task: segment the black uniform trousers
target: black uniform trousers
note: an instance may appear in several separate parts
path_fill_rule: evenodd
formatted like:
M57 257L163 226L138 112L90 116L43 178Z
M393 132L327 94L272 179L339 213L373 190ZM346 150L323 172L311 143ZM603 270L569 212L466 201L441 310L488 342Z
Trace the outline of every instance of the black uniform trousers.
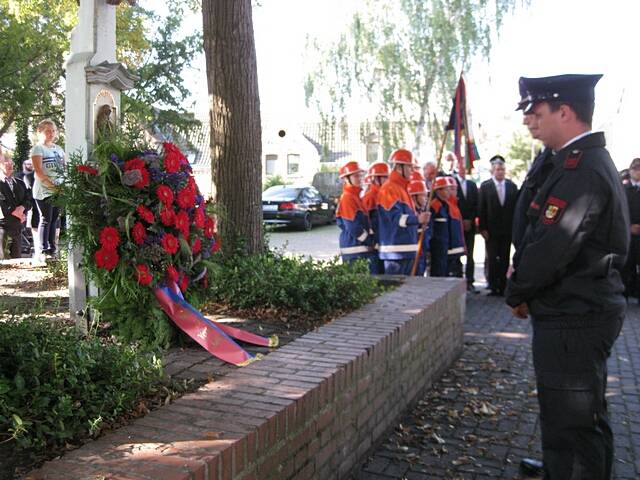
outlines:
M473 257L473 253L475 237L475 232L472 228L472 230L464 232L464 239L467 252L466 257L466 263L464 269L464 276L466 279L468 286L472 285L475 280L474 276L475 268L475 263ZM456 256L449 259L449 276L463 278L463 268L460 256Z
M467 285L472 285L475 280L475 264L474 260L473 255L475 240L475 227L472 226L471 231L464 231L464 239L467 252L466 258L465 273L465 277L467 281Z
M488 258L488 278L489 288L494 292L504 293L506 285L506 276L510 261L511 234L493 234L489 231L489 239L486 243L487 254Z
M631 296L640 299L640 282L638 270L638 266L640 263L640 236L632 235L630 245L629 251L624 269L623 275L625 286L625 294L627 297Z
M16 218L15 220L9 219L0 220L0 259L5 259L5 246L8 246L9 258L20 258L22 254L22 240L21 236L22 226L21 222Z
M533 358L537 383L545 476L545 480L610 480L613 457L613 437L607 413L607 405L605 397L607 380L607 359L623 324L624 310L588 316L556 317L533 317Z

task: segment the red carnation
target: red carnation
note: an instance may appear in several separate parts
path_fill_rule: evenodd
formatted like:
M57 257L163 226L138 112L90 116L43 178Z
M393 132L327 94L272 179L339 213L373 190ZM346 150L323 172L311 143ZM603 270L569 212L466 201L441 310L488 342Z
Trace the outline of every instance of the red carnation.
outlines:
M134 239L134 242L138 245L142 245L144 242L147 236L146 228L144 226L141 222L136 222L133 227L131 232Z
M100 243L103 248L109 250L115 250L120 242L120 237L117 229L113 227L104 227L100 233Z
M162 223L166 226L170 226L174 224L175 220L175 213L173 209L169 207L166 207L161 209L160 214L160 218Z
M188 181L187 188L191 189L194 194L198 192L198 189L197 184L193 176L189 176L188 179Z
M141 204L137 207L136 211L140 217L141 218L148 223L151 224L155 221L155 217L152 211L148 209L148 208Z
M205 222L204 233L205 237L210 238L214 235L215 223L214 219L211 217L207 216L205 220Z
M153 277L147 266L148 265L141 264L136 266L136 274L138 283L142 285L148 285L153 281Z
M94 257L97 267L102 268L109 271L114 269L117 265L119 261L119 255L115 249L108 249L103 247L95 253Z
M193 208L195 205L195 194L188 186L178 192L177 198L177 202L180 207L184 209Z
M158 198L161 203L168 206L172 204L174 199L173 190L172 192L171 188L165 185L161 185L157 187L156 192Z
M175 173L179 171L180 165L180 158L175 152L171 151L165 154L164 163L164 168L167 173Z
M164 143L163 146L165 154L165 170L171 174L169 168L176 168L176 173L178 170L180 165L188 165L188 161L182 152L174 144L170 143ZM168 161L170 166L167 166L167 159ZM177 162L177 169L175 166Z
M179 273L173 265L169 265L167 268L166 273L167 278L173 282L178 282L179 278Z
M198 228L203 229L205 225L206 215L205 217L204 209L202 208L197 208L195 211L194 219L194 223Z
M186 291L188 284L189 280L186 274L182 273L178 285L181 291L184 292Z
M161 244L162 248L169 254L174 254L178 251L179 245L178 239L172 234L168 233L162 237Z
M125 172L137 170L140 174L140 179L131 186L141 189L147 186L150 180L150 176L148 171L144 160L139 158L135 158L126 162L125 161L124 170Z
M98 170L94 168L87 165L81 164L76 167L77 171L87 173L92 175L96 175L98 174Z
M202 243L200 239L201 238L196 238L192 243L191 247L193 254L196 254L200 252L202 248Z
M217 237L215 236L214 235L214 240L211 246L211 251L214 253L220 250L220 243Z
M175 228L182 233L182 234L186 239L189 235L189 225L190 221L188 213L184 210L180 210L175 217Z

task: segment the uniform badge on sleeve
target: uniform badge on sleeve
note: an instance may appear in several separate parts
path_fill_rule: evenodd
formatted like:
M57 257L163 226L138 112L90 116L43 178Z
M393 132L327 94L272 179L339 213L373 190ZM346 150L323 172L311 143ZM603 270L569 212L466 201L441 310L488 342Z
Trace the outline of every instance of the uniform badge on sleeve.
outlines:
M567 204L566 202L562 200L555 197L549 197L547 201L543 210L542 219L543 224L549 225L557 222L560 218Z
M582 156L583 152L579 150L572 150L567 156L565 160L564 165L565 169L576 169L578 166Z

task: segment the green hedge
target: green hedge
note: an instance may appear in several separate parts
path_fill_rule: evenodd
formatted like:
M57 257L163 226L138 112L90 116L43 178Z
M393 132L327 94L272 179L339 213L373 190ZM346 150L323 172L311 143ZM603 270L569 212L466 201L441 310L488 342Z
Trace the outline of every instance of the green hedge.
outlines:
M307 316L324 317L347 310L356 309L372 300L379 289L377 280L368 274L368 267L365 261L350 265L340 264L336 258L328 263L294 257L288 257L280 252L270 252L260 255L244 256L238 255L221 260L210 267L210 299L227 304L235 308L271 307Z
M132 410L144 396L153 394L165 380L160 361L152 354L139 351L133 346L106 344L98 339L80 339L73 328L53 326L42 319L29 318L24 320L9 320L0 323L0 443L5 451L8 447L15 455L36 457L84 437L95 435L106 425Z

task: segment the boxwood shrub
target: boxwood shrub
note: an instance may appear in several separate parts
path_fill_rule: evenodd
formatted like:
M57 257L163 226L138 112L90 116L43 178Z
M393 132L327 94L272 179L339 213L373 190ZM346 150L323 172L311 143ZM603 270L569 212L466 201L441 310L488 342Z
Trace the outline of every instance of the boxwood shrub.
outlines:
M80 339L73 327L53 326L50 321L28 318L21 320L11 319L0 322L0 442L5 458L21 459L21 463L30 463L32 459L54 451L81 438L96 435L102 428L136 407L142 398L155 392L164 381L161 363L153 354L143 352L130 345L106 344L98 339Z
M237 255L223 259L211 266L209 282L211 299L239 309L259 307L275 308L295 314L323 317L339 312L358 308L371 300L379 290L378 281L369 274L366 262L362 261L348 265L339 263L337 259L327 262L316 261L309 258L289 257L278 251L270 251L264 254L247 256Z

